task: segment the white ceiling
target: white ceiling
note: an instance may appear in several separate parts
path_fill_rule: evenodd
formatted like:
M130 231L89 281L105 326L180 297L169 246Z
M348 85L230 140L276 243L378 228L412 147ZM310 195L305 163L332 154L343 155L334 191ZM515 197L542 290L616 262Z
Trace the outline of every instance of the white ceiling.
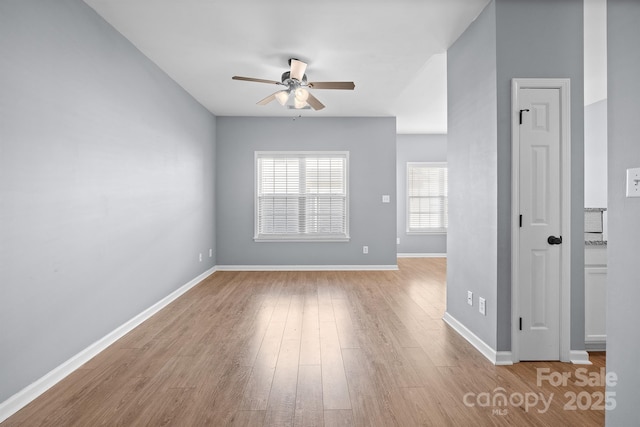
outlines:
M84 0L98 13L212 113L218 116L396 116L398 133L446 133L446 50L481 12L488 0L268 0ZM233 74L279 81L282 73L288 70L287 61L292 56L308 63L307 74L310 81L355 81L355 91L314 90L314 95L327 106L324 110L287 110L275 102L259 107L256 102L277 90L275 85L230 80Z

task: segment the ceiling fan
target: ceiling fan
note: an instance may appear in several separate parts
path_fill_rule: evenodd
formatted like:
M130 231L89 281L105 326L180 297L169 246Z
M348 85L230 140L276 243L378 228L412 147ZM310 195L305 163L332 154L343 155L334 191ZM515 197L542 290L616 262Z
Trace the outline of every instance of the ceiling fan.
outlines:
M289 59L290 70L283 73L280 81L253 78L238 76L233 76L232 79L237 80L256 82L280 85L286 88L278 91L257 102L258 105L266 105L275 99L282 105L294 109L307 109L311 107L315 110L320 110L325 107L317 98L310 93L308 89L326 89L353 90L356 85L352 82L308 82L305 72L307 67L306 63L294 58Z

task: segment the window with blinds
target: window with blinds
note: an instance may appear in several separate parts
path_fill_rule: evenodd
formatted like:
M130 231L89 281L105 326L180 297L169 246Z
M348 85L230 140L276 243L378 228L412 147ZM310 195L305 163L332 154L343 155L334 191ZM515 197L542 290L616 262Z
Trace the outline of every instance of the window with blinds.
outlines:
M339 241L348 240L348 152L256 152L256 186L255 241L303 241L312 240Z
M448 225L448 203L447 196L448 188L447 167L446 163L415 163L409 162L407 166L407 232L446 232Z

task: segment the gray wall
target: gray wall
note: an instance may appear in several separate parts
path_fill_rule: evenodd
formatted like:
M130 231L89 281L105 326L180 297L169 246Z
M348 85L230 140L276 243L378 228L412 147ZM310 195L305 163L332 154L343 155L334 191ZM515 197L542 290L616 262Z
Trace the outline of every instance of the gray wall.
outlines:
M492 348L496 348L496 327L497 205L497 163L496 31L495 5L492 1L448 51L448 152L447 157L449 172L449 227L447 239L447 312L467 327ZM479 296L486 298L486 316L480 315L477 309L477 300ZM475 301L473 307L467 306L466 297L468 289L473 292Z
M572 220L571 299L571 349L584 349L583 168L584 103L583 98L583 18L582 0L567 0L561 1L493 0L480 16L449 50L449 164L451 176L450 194L456 193L454 204L450 206L450 227L448 242L448 311L488 344L498 350L511 350L511 234L511 79L519 77L571 78L572 188ZM475 287L487 297L487 317L483 318L465 302L466 291ZM471 224L462 224L472 212L476 221ZM481 181L468 187L472 177ZM477 233L469 243L470 233ZM482 246L485 252L477 252Z
M640 372L637 361L640 350L640 312L637 307L637 302L640 298L640 266L638 262L640 251L640 199L625 198L626 169L640 167L640 146L637 126L640 115L640 81L637 76L640 65L640 52L637 43L640 38L640 2L625 0L608 0L608 183L609 235L608 253L607 318L607 371L616 373L619 380L617 386L607 387L607 391L616 392L616 410L606 412L606 424L610 426L629 426L638 424L638 391L640 387Z
M510 291L511 283L511 244L510 221L511 209L511 79L520 77L543 78L571 78L571 209L572 256L571 263L571 350L584 349L584 165L584 121L583 0L540 0L533 2L529 0L497 0L497 23L498 141L498 257L498 350L510 349L511 331Z
M216 203L217 265L391 265L396 266L396 135L395 118L279 118L217 117ZM261 150L346 150L350 152L349 178L350 204L350 242L306 242L302 243L284 242L254 242L254 153ZM384 194L391 196L391 203L381 203ZM362 245L369 246L369 255L362 254Z
M0 4L0 284L0 403L215 264L207 250L213 247L215 119L82 1L4 0ZM203 262L197 262L200 251L206 256Z
M407 162L447 162L447 134L402 134L397 136L397 173L396 182L398 203L397 204L397 237L401 240L396 250L400 254L446 254L446 234L442 233L434 234L407 234Z

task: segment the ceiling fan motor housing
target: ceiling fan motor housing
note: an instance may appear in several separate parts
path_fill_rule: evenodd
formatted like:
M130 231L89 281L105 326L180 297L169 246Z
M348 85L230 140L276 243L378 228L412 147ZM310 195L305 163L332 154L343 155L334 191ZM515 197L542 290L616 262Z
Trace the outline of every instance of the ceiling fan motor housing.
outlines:
M297 80L290 77L290 71L287 71L282 74L281 79L281 80L283 84L289 86L294 82ZM301 83L306 84L307 82L307 78L306 74L304 74L301 82L298 83Z

